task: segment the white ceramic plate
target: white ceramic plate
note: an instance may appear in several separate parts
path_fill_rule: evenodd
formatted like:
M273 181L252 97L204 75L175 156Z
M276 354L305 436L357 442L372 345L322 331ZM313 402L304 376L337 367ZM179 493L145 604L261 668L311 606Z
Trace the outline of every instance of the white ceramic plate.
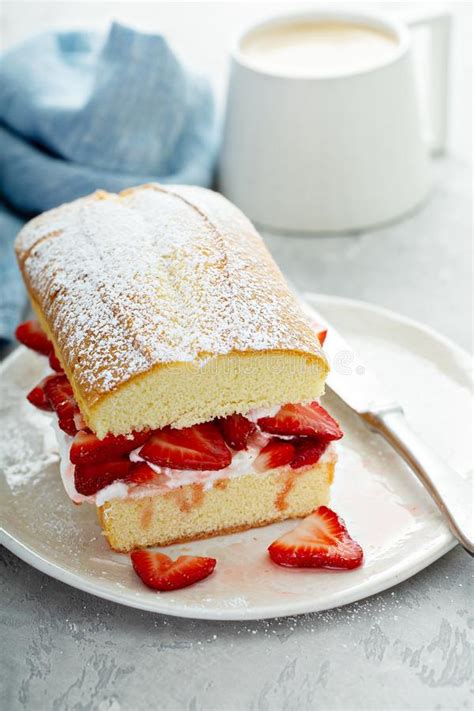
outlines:
M296 524L290 521L243 533L167 548L169 554L190 553L217 557L217 571L206 581L174 593L156 593L144 587L132 571L128 557L111 551L104 540L92 505L74 506L63 492L49 417L31 407L23 396L36 383L44 363L42 358L21 347L6 360L0 371L1 502L0 513L4 527L3 541L7 548L34 567L72 586L101 597L141 609L185 617L216 619L258 619L318 611L353 602L393 586L424 568L452 548L455 542L428 496L404 464L377 435L371 433L334 397L326 396L326 407L341 421L345 434L330 505L345 519L349 530L365 549L365 564L351 572L290 570L273 565L266 554L266 547L282 533ZM466 475L470 466L470 358L464 351L431 330L398 315L360 302L307 294L308 301L342 332L368 365L372 365L398 395L414 428L455 468Z

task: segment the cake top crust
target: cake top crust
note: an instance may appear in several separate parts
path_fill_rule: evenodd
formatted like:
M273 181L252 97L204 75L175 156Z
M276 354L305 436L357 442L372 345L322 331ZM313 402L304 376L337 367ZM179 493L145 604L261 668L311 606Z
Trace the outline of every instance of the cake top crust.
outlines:
M264 351L300 351L324 359L315 335L299 305L254 227L240 211L219 194L198 187L150 184L126 190L119 194L100 191L40 215L25 226L16 239L17 258L30 294L50 332L67 371L90 403L157 365L201 361L233 352Z

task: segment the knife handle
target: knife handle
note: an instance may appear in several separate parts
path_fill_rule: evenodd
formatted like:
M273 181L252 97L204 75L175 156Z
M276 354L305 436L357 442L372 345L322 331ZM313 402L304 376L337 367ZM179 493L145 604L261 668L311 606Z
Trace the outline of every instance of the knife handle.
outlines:
M452 532L461 544L470 554L474 556L473 530L474 526L472 510L472 487L470 481L453 470L430 449L409 426L400 407L390 407L373 412L367 412L362 415L368 427L382 435L407 463L427 490L446 519Z

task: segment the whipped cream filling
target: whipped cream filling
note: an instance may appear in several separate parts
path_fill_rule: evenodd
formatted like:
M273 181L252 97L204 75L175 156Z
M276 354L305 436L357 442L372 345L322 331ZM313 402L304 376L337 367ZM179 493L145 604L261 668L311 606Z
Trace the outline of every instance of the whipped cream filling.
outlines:
M281 407L281 405L275 405L277 406L267 407L255 408L247 413L246 418L255 424L260 418L267 417L273 417L277 414Z
M165 485L167 489L174 489L183 486L196 483L201 483L206 491L211 489L217 480L226 478L230 479L247 474L262 474L254 468L254 463L260 451L271 438L270 436L259 436L258 446L249 444L246 450L232 452L232 462L228 467L218 470L177 470L166 467L162 467L147 461L146 463L155 473L164 477ZM132 462L146 462L139 454L140 447L130 453L129 457Z
M263 476L267 473L255 469L254 463L260 451L271 438L271 435L258 431L250 441L246 450L232 452L232 463L228 467L218 470L178 470L146 462L149 467L157 474L156 482L138 485L117 481L105 487L92 496L85 496L76 491L74 480L74 466L70 461L70 451L73 439L61 430L54 419L54 427L58 441L60 460L60 471L63 484L67 494L75 503L90 502L99 507L108 501L115 499L140 498L173 490L183 486L200 483L206 491L212 488L217 480L230 479L245 475ZM269 408L257 408L245 416L254 423L261 417L274 416L278 411L280 406ZM333 461L336 457L336 445L332 441L317 463ZM129 459L133 462L145 462L139 453L141 446L130 452Z

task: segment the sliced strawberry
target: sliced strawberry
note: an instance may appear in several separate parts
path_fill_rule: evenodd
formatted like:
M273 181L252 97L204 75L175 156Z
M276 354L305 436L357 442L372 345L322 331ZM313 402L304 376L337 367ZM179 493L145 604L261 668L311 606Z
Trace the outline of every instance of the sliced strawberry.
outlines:
M175 429L168 427L155 431L144 445L140 451L140 457L160 466L177 469L212 470L220 470L231 464L232 456L218 428L212 423L205 423L182 429Z
M290 463L293 459L295 455L295 449L292 443L287 441L272 439L260 452L254 462L254 466L258 471L262 472L284 466Z
M47 411L53 411L53 408L46 395L45 390L45 385L48 380L53 376L48 376L39 383L28 393L27 397L28 401L36 407L42 410Z
M53 348L51 343L37 321L32 320L21 323L15 331L15 336L18 341L29 348L48 357Z
M320 506L316 511L309 515L294 529L271 544L268 549L271 559L279 565L290 567L309 568L325 567L351 569L361 565L363 558L362 548L350 536L342 519L333 511L325 506Z
M127 453L143 444L150 436L150 431L138 432L133 432L129 435L125 435L115 436L110 434L101 440L96 437L96 435L89 431L80 431L76 435L72 443L70 454L70 460L73 464L86 463L97 463L119 459L122 455Z
M321 348L324 344L327 334L327 329L323 329L325 330L319 330L316 335L317 335L317 337L321 346Z
M222 434L227 445L237 451L247 449L248 438L256 431L256 425L241 414L234 414L224 418L218 418L215 422Z
M158 552L143 550L138 550L131 553L133 568L144 584L153 589L163 591L180 589L191 585L209 576L214 570L216 563L216 559L196 556L180 556L174 561L166 555Z
M133 462L130 466L129 471L125 479L126 483L139 484L143 484L150 483L156 479L157 475L149 465L144 462Z
M45 382L44 389L46 396L55 412L57 413L59 427L64 431L71 436L75 435L77 430L74 419L78 409L71 386L66 376L62 374L52 376Z
M49 364L50 366L54 371L62 373L63 369L57 357L54 352L52 349L49 355Z
M317 462L327 448L329 443L311 438L302 438L294 441L293 442L295 449L295 455L291 463L291 468L296 469L313 464Z
M289 404L282 406L274 417L266 417L258 419L258 424L264 431L274 434L289 436L314 436L321 440L328 441L339 439L344 435L337 422L315 401L307 405L299 404Z
M129 472L130 464L128 458L119 460L96 464L79 464L75 466L74 477L75 487L78 493L88 496L93 495L105 487L120 479L125 479Z

